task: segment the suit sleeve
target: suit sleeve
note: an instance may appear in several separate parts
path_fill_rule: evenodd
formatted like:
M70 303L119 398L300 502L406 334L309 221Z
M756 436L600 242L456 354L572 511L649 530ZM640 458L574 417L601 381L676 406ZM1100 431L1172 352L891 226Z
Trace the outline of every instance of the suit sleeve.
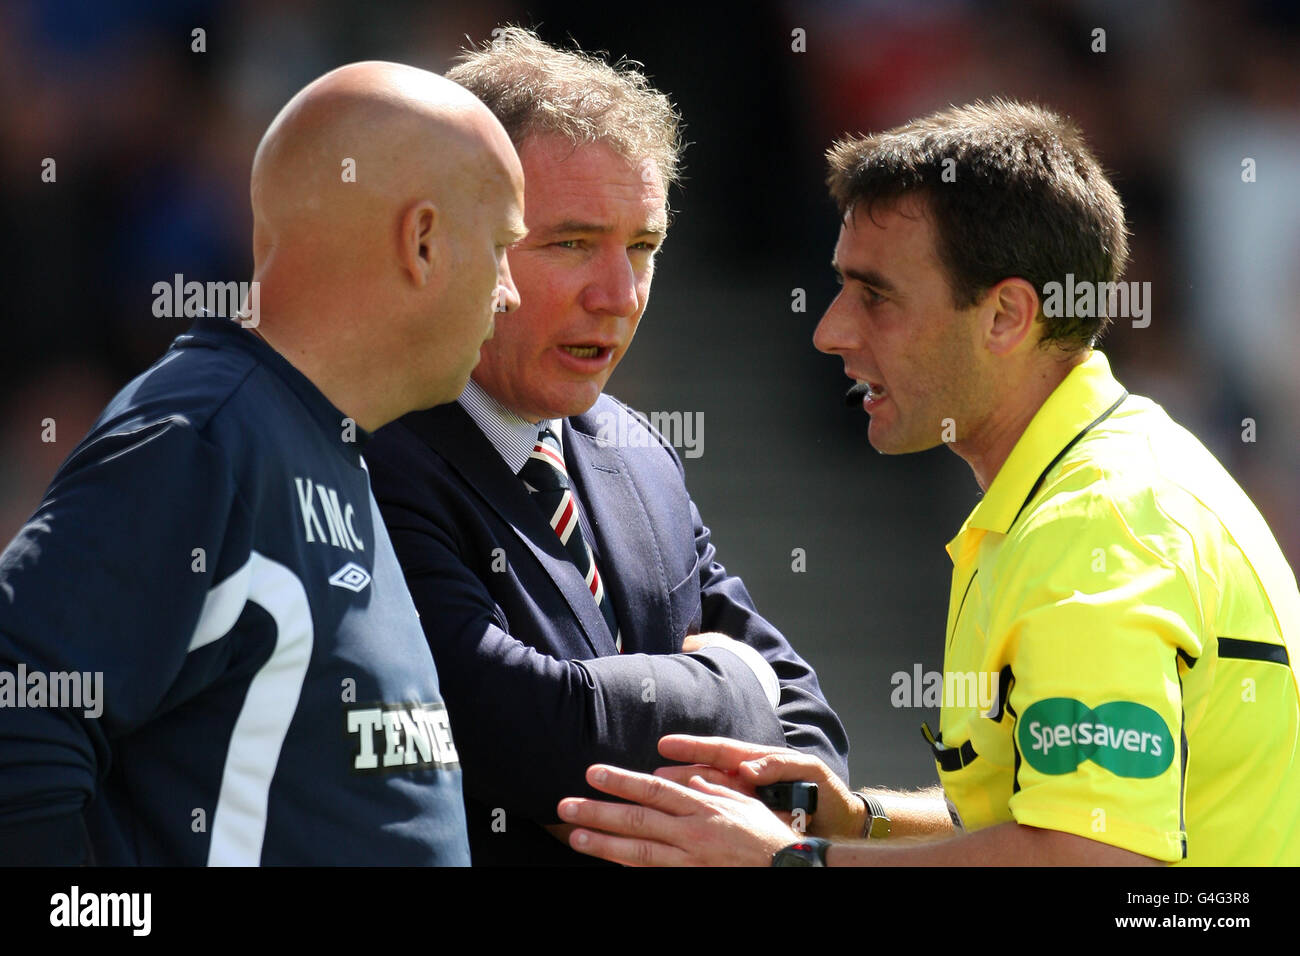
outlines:
M674 446L642 415L623 405L623 411L635 418L654 438L654 444L668 455L689 508L694 537L696 570L698 577L700 604L699 631L721 633L755 648L772 667L780 685L780 699L777 709L784 736L783 745L817 756L847 784L849 777L847 761L848 739L841 721L826 701L813 668L796 653L782 634L759 614L741 578L729 575L718 559L710 534L686 488L684 466Z
M583 778L588 765L602 761L647 772L666 763L657 753L658 738L669 733L724 734L776 746L782 743L781 726L751 670L736 654L711 648L692 654L653 655L633 654L579 661L556 659L506 632L489 591L462 554L452 523L398 504L387 494L380 506L432 650L461 759L466 792L479 801L545 823L557 822L556 805L565 795L595 795Z
M90 859L82 815L109 766L111 740L153 717L184 663L190 639L218 562L232 493L229 469L221 455L182 418L170 418L86 439L62 467L37 510L0 557L0 799L0 863L85 863ZM205 548L206 560L195 564L194 548Z
M794 650L781 633L757 611L741 579L730 575L717 560L709 532L692 501L691 508L698 556L702 613L701 631L716 631L744 642L759 651L775 671L781 687L781 698L777 709L787 746L816 756L847 783L849 779L847 760L848 740L842 723L825 699L815 672Z

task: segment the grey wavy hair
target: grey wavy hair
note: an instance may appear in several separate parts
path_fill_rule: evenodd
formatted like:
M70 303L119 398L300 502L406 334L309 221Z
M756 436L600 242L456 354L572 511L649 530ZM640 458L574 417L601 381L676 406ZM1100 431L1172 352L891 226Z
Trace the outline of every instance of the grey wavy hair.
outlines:
M543 41L535 32L516 26L494 29L494 38L478 48L464 50L446 76L471 91L493 111L518 149L529 136L551 133L565 137L576 146L599 141L633 163L649 158L655 163L666 190L670 184L680 185L682 142L680 115L667 96L652 86L635 61L621 60L612 65L601 58L578 49L562 50Z

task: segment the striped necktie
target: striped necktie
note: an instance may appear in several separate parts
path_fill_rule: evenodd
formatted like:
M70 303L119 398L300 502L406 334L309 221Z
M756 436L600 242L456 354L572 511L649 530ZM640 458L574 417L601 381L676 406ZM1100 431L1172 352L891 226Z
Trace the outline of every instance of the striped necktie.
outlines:
M575 500L558 439L549 428L542 428L532 452L518 475L548 519L571 560L581 573L615 640L618 651L622 653L622 641L611 600L605 589L591 549L582 533Z

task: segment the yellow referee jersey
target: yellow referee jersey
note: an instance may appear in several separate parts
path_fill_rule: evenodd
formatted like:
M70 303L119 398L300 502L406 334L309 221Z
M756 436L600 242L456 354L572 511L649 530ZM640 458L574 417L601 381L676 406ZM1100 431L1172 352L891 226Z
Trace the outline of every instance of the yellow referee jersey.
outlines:
M954 564L945 656L945 691L939 735L930 736L946 794L968 831L1007 821L1082 835L1161 860L1203 864L1300 864L1300 709L1294 665L1300 633L1300 596L1293 573L1258 510L1210 453L1151 400L1129 395L1113 378L1104 355L1096 352L1073 370L1040 408L983 498L947 548Z

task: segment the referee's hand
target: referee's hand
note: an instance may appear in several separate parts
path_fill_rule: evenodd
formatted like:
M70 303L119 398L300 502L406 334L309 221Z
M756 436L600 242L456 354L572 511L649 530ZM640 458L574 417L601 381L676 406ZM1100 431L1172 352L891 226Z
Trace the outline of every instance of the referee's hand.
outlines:
M808 781L818 785L817 812L808 816L805 833L829 839L853 839L861 837L865 820L865 805L818 757L796 751L754 744L728 738L669 735L660 739L658 750L663 757L691 765L659 768L655 774L686 786L691 777L699 776L716 785L726 787L752 797L757 786L784 781ZM788 820L789 813L778 814Z

